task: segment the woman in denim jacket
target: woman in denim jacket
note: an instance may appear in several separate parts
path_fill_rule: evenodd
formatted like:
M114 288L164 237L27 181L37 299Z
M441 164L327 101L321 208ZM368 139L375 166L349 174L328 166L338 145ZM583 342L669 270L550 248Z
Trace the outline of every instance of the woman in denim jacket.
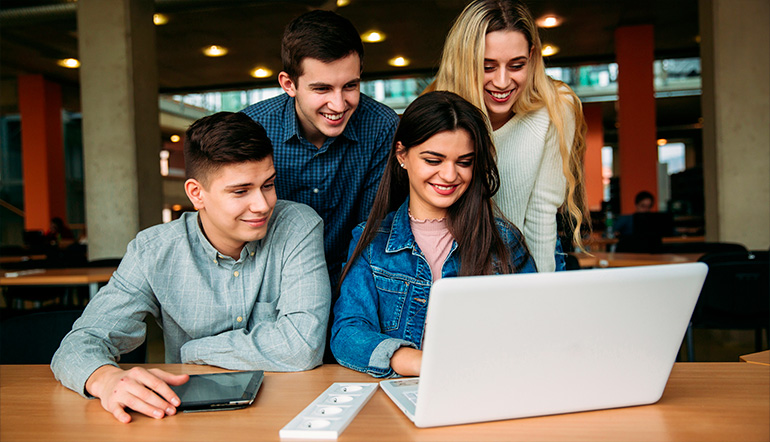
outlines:
M534 262L525 245L521 232L505 219L495 217L495 209L491 199L499 187L494 148L482 112L454 93L441 91L425 94L413 102L406 110L400 122L372 210L367 221L354 229L348 261L343 271L339 288L340 296L335 305L331 342L332 353L341 365L379 377L419 375L425 318L431 284L443 277L536 271Z

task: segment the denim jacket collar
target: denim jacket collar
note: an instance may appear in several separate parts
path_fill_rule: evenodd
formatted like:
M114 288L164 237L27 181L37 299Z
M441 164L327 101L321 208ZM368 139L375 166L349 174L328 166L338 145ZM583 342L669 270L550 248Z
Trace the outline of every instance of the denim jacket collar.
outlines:
M386 253L392 253L404 250L411 249L417 251L422 255L416 243L414 235L411 228L408 209L409 205L409 196L395 213L390 227L390 231L386 248ZM448 256L452 256L457 246L457 241L454 240Z
M409 201L408 196L404 202L395 213L390 229L386 250L387 253L392 253L407 249L412 249L415 245L415 239L411 229L408 213Z

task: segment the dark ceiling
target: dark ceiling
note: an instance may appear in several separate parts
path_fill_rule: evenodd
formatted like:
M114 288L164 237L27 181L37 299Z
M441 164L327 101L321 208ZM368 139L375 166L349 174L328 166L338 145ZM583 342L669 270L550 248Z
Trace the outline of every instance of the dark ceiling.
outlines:
M156 28L157 51L160 91L177 93L216 89L241 88L277 84L274 76L266 80L256 80L248 74L257 65L265 65L277 74L280 70L280 38L284 27L291 19L312 8L332 9L351 20L361 33L374 28L385 33L387 38L383 43L365 43L365 79L419 73L430 74L436 69L445 36L453 20L469 0L350 0L349 6L337 7L334 0L270 1L266 0L155 0L156 12L167 14L170 22ZM699 57L697 0L528 0L528 4L535 18L551 12L565 19L562 26L541 31L543 41L560 46L561 52L549 58L548 65L570 65L614 61L614 31L619 25L654 24L656 57ZM37 1L3 0L0 4L0 76L4 81L26 73L41 73L51 80L77 87L78 71L56 66L56 59L78 56L77 40L76 3L64 1ZM700 111L698 97L692 97L689 104L679 100L673 113L681 120L696 122ZM225 57L205 58L200 49L211 44L220 44L231 49ZM386 61L396 55L403 55L413 61L409 68L393 68Z

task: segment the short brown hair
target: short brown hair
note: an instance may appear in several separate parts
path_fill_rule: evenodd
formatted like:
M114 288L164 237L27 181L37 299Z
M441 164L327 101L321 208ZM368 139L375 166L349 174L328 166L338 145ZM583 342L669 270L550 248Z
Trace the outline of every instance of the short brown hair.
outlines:
M359 56L361 69L363 69L364 50L362 42L357 30L349 20L331 11L315 10L301 15L288 24L283 35L281 53L283 69L295 83L303 73L301 63L306 58L316 59L328 63L341 59L353 53Z
M221 112L199 119L187 129L184 144L184 154L186 177L195 179L205 186L210 175L224 165L263 160L273 154L272 144L264 128L259 124L243 113Z

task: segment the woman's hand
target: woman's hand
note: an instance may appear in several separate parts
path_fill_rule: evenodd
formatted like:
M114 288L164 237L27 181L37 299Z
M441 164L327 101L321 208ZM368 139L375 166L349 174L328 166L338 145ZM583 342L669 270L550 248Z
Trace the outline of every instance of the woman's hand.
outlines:
M419 376L420 374L422 351L409 347L401 347L391 356L390 364L394 371L400 375L405 376Z

